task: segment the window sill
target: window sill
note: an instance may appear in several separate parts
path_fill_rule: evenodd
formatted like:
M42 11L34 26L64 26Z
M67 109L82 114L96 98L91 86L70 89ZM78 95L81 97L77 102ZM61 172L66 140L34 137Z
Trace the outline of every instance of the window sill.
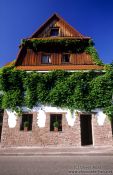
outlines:
M52 63L41 63L41 65L52 65Z
M69 62L61 62L61 64L72 64Z
M62 133L62 131L48 131L51 133Z
M33 131L31 130L26 130L28 131L24 130L18 130L21 132L26 132L24 133L31 132Z

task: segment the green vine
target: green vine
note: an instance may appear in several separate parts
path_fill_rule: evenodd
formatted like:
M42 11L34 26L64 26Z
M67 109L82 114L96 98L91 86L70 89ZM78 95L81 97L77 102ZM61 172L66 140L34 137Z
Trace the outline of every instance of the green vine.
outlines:
M102 108L106 114L111 118L113 118L113 104L112 100L113 88L113 70L111 69L107 70L106 73L97 73L93 71L87 72L74 72L58 71L54 71L46 73L41 73L35 72L27 73L24 71L18 71L13 68L3 68L0 74L0 108L2 109L11 108L12 110L21 111L22 106L26 106L30 108L38 104L51 105L53 106L67 108L71 110L76 109L90 111L96 108Z
M57 38L58 39L48 38L40 39L36 38L38 39L23 39L21 43L20 47L25 47L30 48L37 52L37 51L41 50L50 49L58 51L61 51L62 49L69 50L73 52L80 52L84 51L84 50L88 45L89 47L89 43L92 43L88 41L90 40L82 40L78 39L74 40L76 39L60 38L61 39Z
M88 52L89 56L90 54L95 64L96 63L98 65L103 65L102 61L99 59L99 56L96 50L93 46L90 46L86 48L85 51L87 54Z

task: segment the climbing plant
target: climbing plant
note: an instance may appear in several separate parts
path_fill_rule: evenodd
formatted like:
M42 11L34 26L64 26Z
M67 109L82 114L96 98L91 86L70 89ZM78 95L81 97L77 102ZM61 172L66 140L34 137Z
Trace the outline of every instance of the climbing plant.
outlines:
M1 96L1 108L12 108L14 111L19 106L21 107L23 105L24 97L23 92L24 94L24 83L26 72L22 71L18 71L16 70L12 67L6 67L1 70L3 71L0 71L0 83L1 93L2 91Z
M57 71L53 71L46 73L31 72L27 73L24 71L19 71L10 67L6 67L8 68L3 68L0 72L0 108L7 109L5 108L10 108L13 110L17 110L22 108L22 106L26 106L30 108L34 106L39 104L50 105L58 107L68 108L72 110L77 109L88 111L90 111L96 108L102 108L107 115L111 118L113 117L113 103L112 99L113 91L113 72L112 67L104 72L106 73L100 72L96 72L92 71L86 72L75 72Z

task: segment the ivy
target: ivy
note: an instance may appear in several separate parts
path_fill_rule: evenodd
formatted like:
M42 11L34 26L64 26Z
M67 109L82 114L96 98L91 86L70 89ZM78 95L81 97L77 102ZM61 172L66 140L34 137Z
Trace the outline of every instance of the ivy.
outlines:
M26 72L22 71L18 71L11 67L5 67L1 70L0 75L0 89L2 93L1 98L1 104L0 108L4 108L3 109L7 108L11 108L16 110L17 108L17 106L21 106L23 105L24 97L23 92L24 94L24 83Z
M63 50L63 51L67 50L65 51L69 50L73 52L83 52L86 47L92 44L89 44L89 40L72 39L62 38L58 39L57 37L57 39L49 38L40 39L36 38L38 39L29 39L27 40L23 39L21 43L20 47L24 47L23 46L27 48L30 48L37 52L38 51L43 50L47 51L48 49L50 50L59 51Z
M74 72L58 71L54 71L46 73L42 73L34 72L27 73L24 71L19 71L12 68L4 68L0 73L0 108L3 109L10 108L17 111L21 109L23 105L31 108L36 105L41 104L71 109L71 110L76 109L84 110L89 112L96 108L100 108L104 110L107 115L111 118L113 118L113 103L112 99L113 93L113 69L108 69L105 73L99 72L98 73L93 71L87 72Z
M98 65L103 65L102 61L103 60L99 59L99 56L96 50L93 46L89 46L89 48L88 46L85 50L87 54L88 52L89 56L90 54L95 64L96 63Z
M109 116L110 121L112 121L113 119L113 105L111 105L107 107L104 109L104 113L105 112L107 116Z
M6 67L1 71L0 76L0 85L3 91L7 91L6 92L10 90L16 90L20 89L22 92L23 90L24 77L26 76L26 72L22 71L18 71L11 67Z
M95 79L92 81L91 82L91 95L93 96L91 96L93 100L92 102L96 109L97 108L106 107L106 105L111 105L112 91L113 86L113 82L112 82L104 75L102 76L100 76Z
M11 108L13 110L17 110L15 109L19 106L22 106L23 102L23 98L22 97L21 92L18 88L18 90L9 90L8 92L4 92L3 98L2 101L2 108L4 109Z

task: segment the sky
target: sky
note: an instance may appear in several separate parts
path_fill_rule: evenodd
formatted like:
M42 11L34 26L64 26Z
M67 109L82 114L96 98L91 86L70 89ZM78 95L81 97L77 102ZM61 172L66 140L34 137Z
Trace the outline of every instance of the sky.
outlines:
M108 64L113 61L113 0L0 0L0 67L13 60L16 59L19 49L19 44L20 46L21 39L29 37L55 12L59 14L63 18L72 26L84 35L92 38L95 43L95 46L100 57L104 63Z

